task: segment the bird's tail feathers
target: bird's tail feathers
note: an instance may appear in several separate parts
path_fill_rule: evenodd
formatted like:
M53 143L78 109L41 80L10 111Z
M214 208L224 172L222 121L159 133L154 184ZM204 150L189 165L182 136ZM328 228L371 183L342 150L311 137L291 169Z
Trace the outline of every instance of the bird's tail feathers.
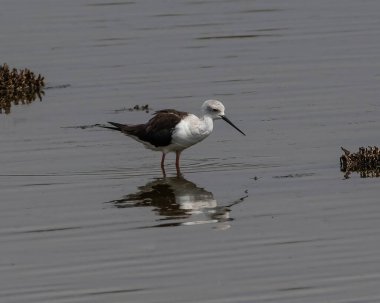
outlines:
M97 125L103 128L109 129L113 130L122 131L124 125L119 123L113 122L107 122L112 125L114 126L102 125Z

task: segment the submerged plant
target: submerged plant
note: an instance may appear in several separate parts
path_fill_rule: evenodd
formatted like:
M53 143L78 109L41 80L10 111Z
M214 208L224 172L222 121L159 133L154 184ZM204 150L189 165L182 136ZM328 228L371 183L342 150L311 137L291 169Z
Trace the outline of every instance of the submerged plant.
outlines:
M16 68L10 69L5 62L0 68L0 114L3 113L9 114L11 109L11 105L28 104L34 101L38 98L41 102L44 93L43 89L45 85L44 81L44 77L39 74L37 75L28 69L27 68L18 70Z
M361 178L370 177L380 177L380 149L376 146L369 146L367 147L360 147L358 152L352 153L345 148L341 147L344 153L340 158L340 165L341 171L345 173L345 178L348 178L351 173L355 172L359 173Z
M150 108L148 104L144 105L136 105L132 107L128 108L125 107L120 109L115 110L115 113L126 111L146 111L144 112L149 113L150 110L152 110L152 108Z

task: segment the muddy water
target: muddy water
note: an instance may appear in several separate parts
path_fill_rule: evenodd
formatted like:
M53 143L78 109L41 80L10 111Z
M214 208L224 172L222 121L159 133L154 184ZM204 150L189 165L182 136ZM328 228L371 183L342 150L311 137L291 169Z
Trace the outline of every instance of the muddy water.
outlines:
M193 1L41 1L2 1L0 15L1 59L13 67L28 68L45 76L48 82L43 101L12 107L10 115L0 115L0 302L344 302L380 302L379 179L361 178L355 173L345 180L339 169L340 145L355 151L360 146L378 144L380 59L380 1ZM167 178L163 180L159 167L160 155L144 149L130 139L103 129L77 127L110 121L137 123L149 119L150 113L122 110L138 104L148 104L153 110L171 107L198 113L202 100L215 97L225 103L229 118L248 134L244 137L222 121L217 121L214 132L207 140L183 153L183 179L174 178L174 156L168 156Z

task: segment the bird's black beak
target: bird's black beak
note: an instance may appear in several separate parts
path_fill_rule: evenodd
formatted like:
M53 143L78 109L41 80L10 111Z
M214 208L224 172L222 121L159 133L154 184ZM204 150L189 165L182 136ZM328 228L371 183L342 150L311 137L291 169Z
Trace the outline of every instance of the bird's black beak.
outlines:
M247 135L237 127L225 116L220 116L223 120L229 124L237 130L242 134L245 136Z

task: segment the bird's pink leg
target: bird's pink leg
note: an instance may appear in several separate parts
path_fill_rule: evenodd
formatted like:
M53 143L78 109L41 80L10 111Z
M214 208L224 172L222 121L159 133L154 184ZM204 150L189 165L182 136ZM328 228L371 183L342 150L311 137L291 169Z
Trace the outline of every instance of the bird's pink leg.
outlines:
M162 153L161 165L161 169L164 177L166 177L165 167L164 166L165 158L166 154L164 153Z
M181 175L179 164L180 157L181 151L176 151L176 161L175 165L176 165L177 176L180 177Z

